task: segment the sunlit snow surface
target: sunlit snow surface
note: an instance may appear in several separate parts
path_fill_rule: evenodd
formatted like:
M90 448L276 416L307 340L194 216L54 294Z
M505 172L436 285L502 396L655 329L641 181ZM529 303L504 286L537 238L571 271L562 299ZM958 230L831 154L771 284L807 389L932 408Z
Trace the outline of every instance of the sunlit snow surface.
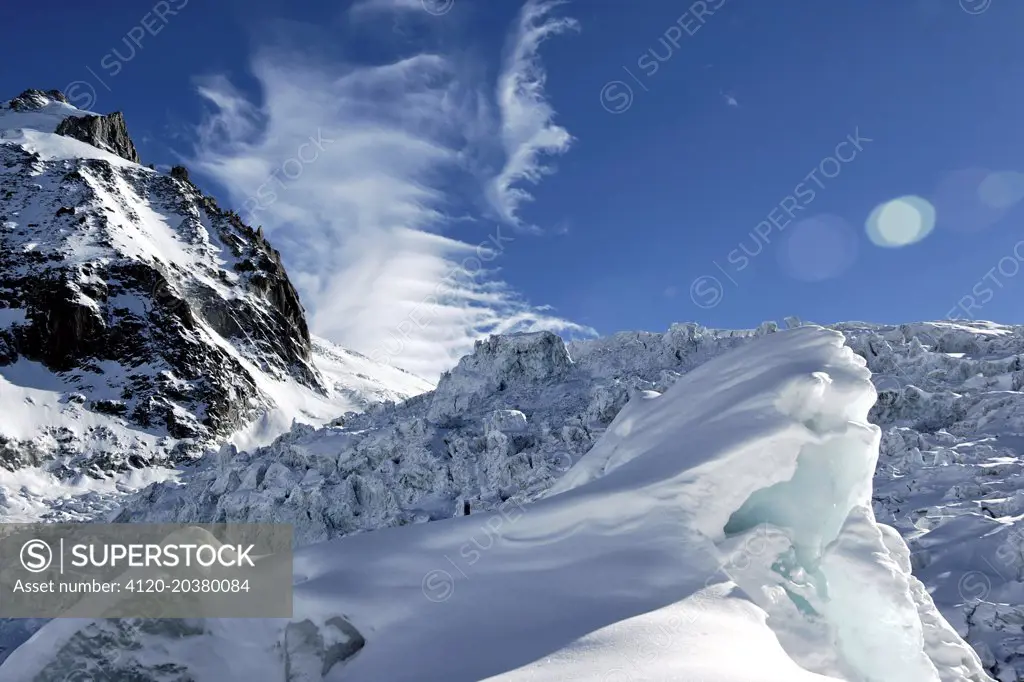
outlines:
M867 421L876 396L865 361L844 344L843 335L812 326L766 335L688 372L662 395L641 391L620 411L595 446L541 499L466 517L364 533L299 549L295 562L295 618L321 625L340 616L366 637L363 649L330 667L323 679L338 681L597 681L790 682L831 679L864 682L988 681L975 654L939 615L925 589L910 573L909 550L896 533L874 522L871 493L881 431ZM149 667L163 660L186 666L192 680L285 680L285 658L293 680L321 679L317 653L279 645L285 623L278 621L207 622L205 635L160 640L143 653ZM68 660L55 657L83 623L53 620L0 665L0 679L49 680L71 673Z

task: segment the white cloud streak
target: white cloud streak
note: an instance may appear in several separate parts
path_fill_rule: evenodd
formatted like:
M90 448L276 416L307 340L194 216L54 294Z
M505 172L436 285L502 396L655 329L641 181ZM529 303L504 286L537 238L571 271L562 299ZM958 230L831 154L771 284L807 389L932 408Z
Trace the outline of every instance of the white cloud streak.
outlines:
M555 112L548 102L545 93L546 72L539 56L539 48L545 40L567 31L578 30L578 22L569 18L552 18L551 13L565 2L558 0L528 1L521 12L498 82L496 96L501 118L501 137L506 157L504 168L488 184L487 197L491 207L502 220L513 225L524 226L518 214L521 205L532 200L532 195L520 186L523 181L535 184L553 170L543 162L546 155L565 154L574 139L566 129L554 123Z
M360 0L352 5L351 11L356 14L367 12L391 12L400 10L413 11L411 10L423 11L423 0Z
M528 2L523 10L497 86L501 131L495 131L487 85L459 70L458 61L439 54L417 54L386 64L356 65L308 55L308 47L279 43L256 51L251 67L263 95L257 102L220 75L202 80L198 92L211 106L189 163L224 186L243 217L262 226L281 254L310 314L312 331L342 345L392 363L432 379L472 348L473 341L491 333L545 329L574 333L592 332L526 302L495 276L495 262L510 240L508 227L494 240L494 228L463 242L442 233L456 222L448 213L460 198L450 190L471 178L467 160L487 154L477 146L499 138L508 163L479 189L509 226L521 225L516 209L529 196L515 185L522 180L536 182L545 172L540 155L566 150L569 134L551 123L554 113L545 100L537 48L543 40L573 25L570 20L549 18L555 2Z

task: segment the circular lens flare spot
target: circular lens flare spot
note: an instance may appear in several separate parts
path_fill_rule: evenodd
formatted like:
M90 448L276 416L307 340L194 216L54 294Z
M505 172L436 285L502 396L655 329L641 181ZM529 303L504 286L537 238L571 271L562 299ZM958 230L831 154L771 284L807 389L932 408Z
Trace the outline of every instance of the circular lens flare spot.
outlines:
M800 221L787 229L787 239L779 251L780 263L785 272L796 279L807 282L817 282L839 276L853 265L857 257L858 241L857 231L839 216L828 214L822 214Z
M1006 209L998 207L1007 203L1007 183L1005 178L1000 177L1004 174L981 168L965 168L944 174L931 197L937 214L937 228L962 233L971 233L981 231L991 227L1004 217Z
M981 203L989 207L1002 210L1008 209L1024 199L1024 173L1012 171L1003 171L990 173L980 184L977 191Z
M917 196L909 195L891 200L877 206L869 215L866 226L869 238L876 245L889 248L897 248L907 246L922 240L931 232L935 225L936 211L929 201Z

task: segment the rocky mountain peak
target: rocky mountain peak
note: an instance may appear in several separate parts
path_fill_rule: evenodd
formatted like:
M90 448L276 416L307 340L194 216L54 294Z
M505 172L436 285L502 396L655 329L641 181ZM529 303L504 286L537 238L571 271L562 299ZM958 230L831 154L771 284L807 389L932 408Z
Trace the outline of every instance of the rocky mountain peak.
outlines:
M61 91L55 89L47 91L35 89L27 89L9 102L9 107L16 111L38 110L53 101L65 104L69 102Z
M97 148L114 154L132 163L141 163L136 148L129 134L123 114L119 112L102 115L80 110L70 105L65 95L59 90L44 91L30 88L0 107L23 116L14 116L13 127L23 127L73 138ZM42 113L45 125L40 117L25 116L34 112Z
M55 131L56 134L74 138L115 154L133 163L141 163L132 139L128 133L125 121L121 111L105 115L69 116L60 123Z
M303 306L275 248L237 214L203 193L180 166L167 175L141 166L121 113L92 116L69 106L61 93L30 90L15 98L1 115L8 135L0 139L0 396L41 406L50 414L38 428L0 429L0 467L11 468L54 463L99 476L128 467L187 458L257 422L272 411L284 409L290 416L273 417L283 430L295 415L318 414L325 422L372 395L404 395L362 380L368 392L349 390L346 375L326 377L319 369ZM358 361L339 354L327 360L330 374ZM338 397L338 412L327 412Z
M179 165L171 167L170 173L171 177L175 178L191 185L191 181L189 173L186 167Z

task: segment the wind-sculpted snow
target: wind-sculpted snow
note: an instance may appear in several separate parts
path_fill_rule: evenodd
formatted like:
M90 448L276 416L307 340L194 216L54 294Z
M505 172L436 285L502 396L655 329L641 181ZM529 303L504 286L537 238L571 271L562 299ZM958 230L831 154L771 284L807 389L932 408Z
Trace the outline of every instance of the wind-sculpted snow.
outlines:
M362 533L301 548L295 558L295 614L291 621L190 622L186 631L147 629L126 637L122 622L49 622L0 667L3 679L48 682L82 670L161 680L159 669L198 682L244 679L391 681L699 680L709 682L846 680L857 682L990 682L976 654L943 619L923 586L910 574L911 554L896 532L876 524L871 507L872 481L882 430L866 421L875 398L866 360L853 353L839 333L809 327L770 334L691 369L683 352L674 366L690 370L666 386L633 391L592 447L551 488L557 467L544 474L549 493L518 491L530 503L497 495L473 500L495 510L462 516L459 506L444 513L458 518ZM377 452L361 444L386 428L406 428L406 448L426 448L479 430L481 463L472 485L506 475L485 442L497 433L509 440L536 432L558 412L588 416L613 378L596 379L581 362L571 363L546 334L484 343L437 388L444 400L446 427L408 417L431 412L431 395L354 418L347 427L291 434L274 445L236 467L224 453L192 482L203 494L178 496L177 503L279 490L295 492ZM652 362L645 372L663 372L666 347L686 338L703 360L714 332L679 328L660 338L644 337ZM382 486L340 502L384 522L399 497ZM475 392L490 365L521 377L489 397ZM314 521L305 538L349 532ZM534 458L556 451L552 441L530 446ZM387 482L416 491L419 483L399 476ZM433 492L435 502L456 490L450 485ZM475 396L468 404L458 398L462 386ZM389 464L359 470L380 476Z

